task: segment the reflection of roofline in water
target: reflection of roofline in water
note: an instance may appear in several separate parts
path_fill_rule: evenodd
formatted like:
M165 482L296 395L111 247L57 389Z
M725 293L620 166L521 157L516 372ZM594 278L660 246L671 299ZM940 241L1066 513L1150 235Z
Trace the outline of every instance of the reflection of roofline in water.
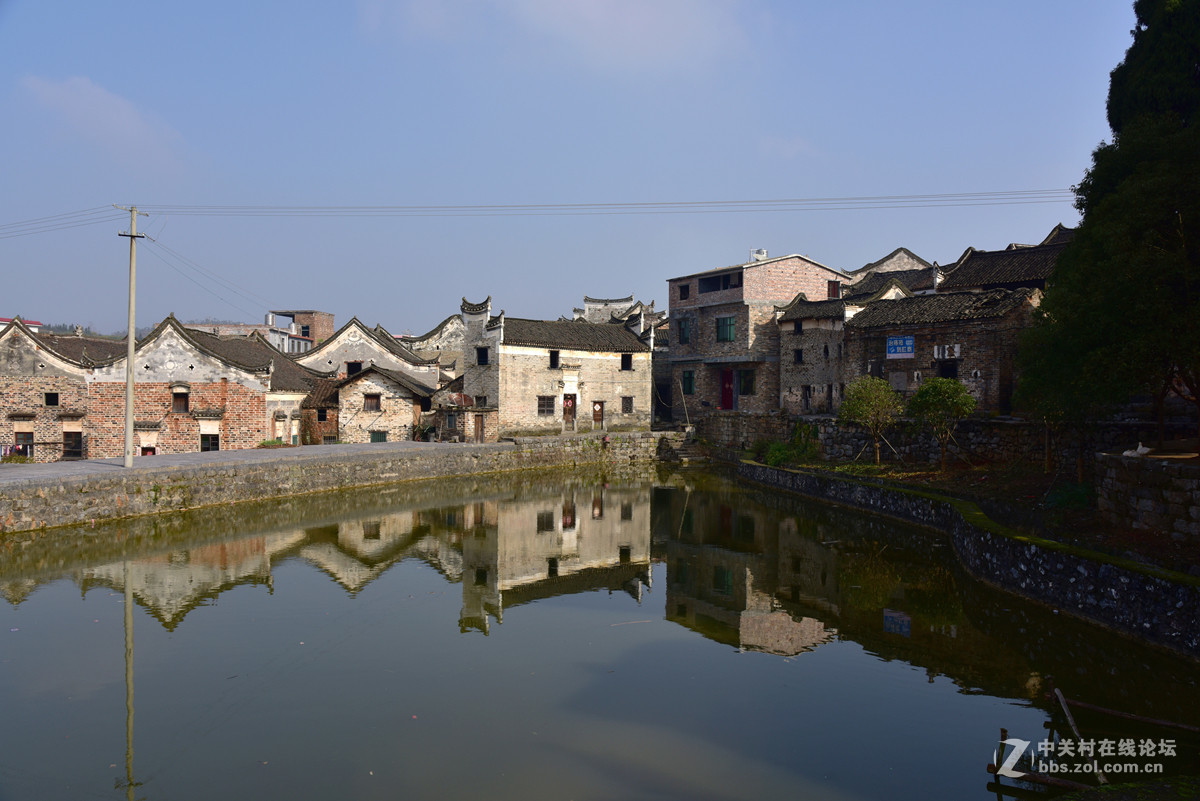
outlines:
M507 609L538 600L559 596L605 589L612 591L625 591L625 584L636 579L645 585L649 584L650 561L646 560L604 567L591 567L555 577L547 577L502 590L503 607Z

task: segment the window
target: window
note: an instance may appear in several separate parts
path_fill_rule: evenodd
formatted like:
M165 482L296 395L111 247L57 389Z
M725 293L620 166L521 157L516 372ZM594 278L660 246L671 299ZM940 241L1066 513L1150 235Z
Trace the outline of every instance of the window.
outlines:
M553 416L555 413L555 400L554 396L537 396L537 412L538 416Z
M360 361L355 361L351 362L349 360L346 364L346 372L347 376L352 376L362 371L363 367L363 363Z
M678 287L678 296L680 300L688 299L690 296L690 284L679 284Z
M554 516L554 511L542 511L537 513L537 518L536 529L538 533L549 532L555 531Z
M551 350L549 353L549 369L559 369L560 365L560 351L556 350Z
M363 524L363 540L381 540L381 525L380 521L365 521Z
M829 299L835 299L840 298L840 283L835 280L827 281L827 291Z
M738 394L742 396L755 395L755 370L738 370Z
M457 430L457 414L452 412L446 414L445 421L446 428L453 430Z
M55 392L46 392L44 395L44 405L48 407L55 407L59 406L59 393Z
M828 343L824 347L824 359L827 363L829 361L830 353Z
M300 335L306 338L310 337L310 325L300 325Z
M337 436L333 435L325 435L322 439L322 445L328 445L337 444L338 440Z
M219 451L219 434L200 434L200 452Z
M621 354L621 371L632 371L633 369L632 354Z
M593 492L592 509L592 519L603 519L603 495L602 490L597 490Z
M476 347L476 365L485 366L489 364L489 350L485 347Z
M618 552L619 554L619 562L622 564L627 564L631 562L632 551L631 546L619 546Z
M562 526L565 531L574 530L576 526L576 506L573 499L564 500L562 508Z
M621 401L622 413L626 414L630 414L634 412L634 398L631 396L622 396Z
M63 459L79 459L83 458L83 437L82 432L63 432Z
M623 521L628 521L632 520L633 514L633 504L630 502L622 502L620 510L620 519Z
M794 363L799 364L804 364L803 349L794 349Z
M793 333L798 335L803 333L803 320L795 320L793 328Z
M733 590L733 576L732 571L728 568L718 566L714 567L713 582L712 588L715 593L722 595L731 595Z
M370 431L370 443L383 443L388 441L388 431Z
M559 563L557 558L552 557L547 559L547 576L551 578L558 577Z
M362 397L364 398L364 405L363 410L367 412L377 412L381 411L381 394L366 394Z
M839 342L837 346L837 360L841 360L843 356L843 344Z
M742 273L740 271L714 276L704 277L699 279L699 291L701 294L741 287L742 285Z
M694 376L694 371L686 370L688 371L682 371L681 376L682 393L685 395L693 395L695 387Z
M475 572L475 578L474 582L476 586L483 586L487 584L488 576L488 571L484 568L477 568Z
M732 316L716 317L716 338L718 342L730 342L734 341L735 335L735 318Z
M327 422L327 409L322 408L316 410L316 420L319 422Z
M691 320L686 318L678 320L678 342L681 344L690 344L691 334Z
M15 432L14 437L14 453L20 454L32 459L34 454L34 447L33 432Z
M478 395L474 397L474 406L479 407L486 407L488 404L488 399L486 395Z
M174 392L172 395L172 413L187 413L189 410L189 394L186 392Z

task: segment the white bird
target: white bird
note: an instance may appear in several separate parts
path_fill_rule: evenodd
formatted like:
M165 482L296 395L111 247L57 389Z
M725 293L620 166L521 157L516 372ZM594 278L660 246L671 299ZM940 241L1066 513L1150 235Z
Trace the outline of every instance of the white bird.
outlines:
M1124 451L1122 455L1128 457L1143 457L1150 453L1151 449L1145 446L1139 441L1138 448Z

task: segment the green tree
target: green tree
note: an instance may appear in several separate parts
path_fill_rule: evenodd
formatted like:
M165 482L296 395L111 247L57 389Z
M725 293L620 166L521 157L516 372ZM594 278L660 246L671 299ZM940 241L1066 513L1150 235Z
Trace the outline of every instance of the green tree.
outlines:
M839 423L853 423L865 427L871 436L874 446L875 464L880 464L880 443L886 430L893 426L903 411L903 403L900 397L886 380L870 376L862 376L846 386L844 395L838 414Z
M1170 390L1200 407L1200 122L1200 0L1136 0L1134 40L1123 61L1112 73L1107 108L1114 141L1102 144L1093 152L1092 165L1075 191L1082 218L1074 240L1061 256L1034 325L1023 342L1021 398L1052 422L1079 420L1143 391L1156 396Z
M976 402L962 383L954 379L935 377L924 380L907 405L907 413L928 429L938 442L940 450L940 469L945 470L948 445L959 422L975 410Z

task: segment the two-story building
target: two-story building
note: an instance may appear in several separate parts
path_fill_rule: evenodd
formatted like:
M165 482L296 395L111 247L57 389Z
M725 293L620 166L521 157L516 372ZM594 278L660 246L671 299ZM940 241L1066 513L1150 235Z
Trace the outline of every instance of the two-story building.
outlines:
M626 323L591 323L581 320L544 321L507 316L503 311L492 317L490 297L481 303L470 303L464 298L461 308L465 333L463 384L462 393L473 405L468 418L486 426L486 411L496 411L496 433L464 430L465 438L484 442L508 434L640 429L649 427L652 401L651 353L654 327L647 327L641 336Z
M718 409L764 412L779 408L779 334L775 308L787 304L801 292L809 299L839 299L847 277L844 273L800 255L771 258L761 249L746 263L673 278L668 281L672 338L669 357L674 394L673 417L676 421L698 418Z

